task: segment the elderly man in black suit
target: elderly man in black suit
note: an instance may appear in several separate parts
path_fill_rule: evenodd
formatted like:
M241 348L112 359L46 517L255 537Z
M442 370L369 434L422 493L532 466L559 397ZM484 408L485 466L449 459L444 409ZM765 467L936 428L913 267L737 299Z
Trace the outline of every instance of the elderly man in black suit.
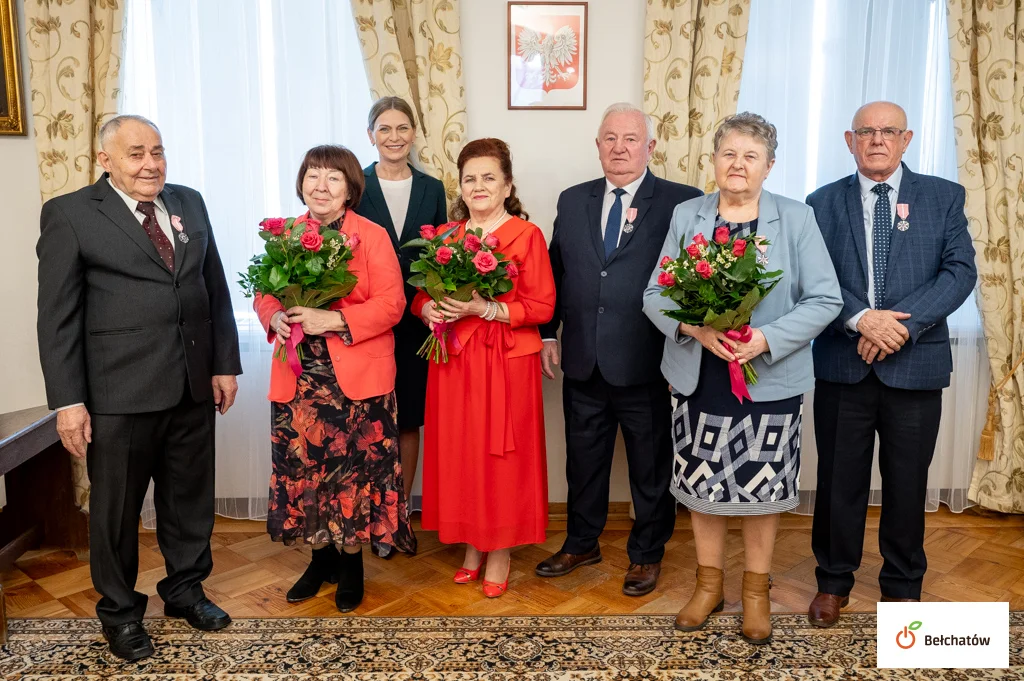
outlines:
M642 296L663 244L675 205L701 195L696 188L660 179L646 169L656 143L652 120L631 104L614 104L605 111L596 141L604 177L569 188L559 196L550 253L558 295L553 321L543 327L542 371L549 379L562 356L568 499L567 537L561 550L538 565L535 573L549 578L565 575L578 567L602 561L598 540L607 519L610 474L617 430L621 426L626 446L631 491L636 519L627 544L630 562L622 592L635 597L651 592L656 586L665 546L674 529L674 503L667 489L672 476L671 410L669 390L660 369L664 338L643 314ZM555 338L560 323L562 327L562 353Z
M236 375L241 373L237 334L226 280L203 199L191 188L165 184L166 162L160 133L154 124L140 116L122 115L108 121L101 130L98 159L106 172L94 185L47 201L42 208L38 282L38 341L49 406L57 410L57 429L65 447L76 456L85 457L92 487L90 503L90 565L94 586L101 596L96 610L113 654L134 661L152 654L154 648L142 624L148 598L135 590L138 568L138 523L148 484L154 480L158 539L168 574L157 586L167 616L185 618L194 628L209 631L227 627L231 618L205 597L202 582L212 571L210 540L214 521L214 413L227 413L237 393Z

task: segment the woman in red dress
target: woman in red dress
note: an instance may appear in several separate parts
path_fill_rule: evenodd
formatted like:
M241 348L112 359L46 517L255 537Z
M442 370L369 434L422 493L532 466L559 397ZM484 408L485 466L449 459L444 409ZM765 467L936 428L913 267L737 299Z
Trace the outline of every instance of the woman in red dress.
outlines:
M460 584L478 580L483 572L483 592L489 597L498 597L507 589L511 547L544 542L548 516L545 439L539 354L542 344L537 326L551 319L555 303L555 287L545 240L539 228L528 220L515 191L508 145L497 139L479 139L468 144L457 158L462 192L451 213L462 222L450 239L460 239L468 227L498 239L497 251L519 264L512 291L497 297L497 315L479 295L465 303L446 298L438 305L420 291L411 307L429 326L446 320L456 322L448 337L448 363L429 364L424 435L422 528L438 531L442 543L466 543L465 560L453 578Z

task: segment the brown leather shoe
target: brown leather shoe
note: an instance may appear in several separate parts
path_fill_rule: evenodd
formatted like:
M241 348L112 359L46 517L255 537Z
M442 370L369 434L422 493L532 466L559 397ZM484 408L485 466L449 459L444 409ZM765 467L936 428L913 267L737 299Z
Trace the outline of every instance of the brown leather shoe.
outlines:
M882 596L881 602L920 602L920 599L904 598L897 598Z
M770 643L772 635L772 625L770 617L771 604L769 591L771 587L771 577L765 573L756 573L745 571L743 575L742 590L742 604L743 610L741 635L749 644L760 645Z
M659 562L648 564L635 564L631 563L625 577L622 591L625 595L632 596L643 596L653 591L656 586L658 578L660 575L660 561Z
M827 628L836 624L839 619L841 607L847 607L850 597L818 592L809 607L808 614L809 621L812 625L823 628Z
M600 563L602 559L599 546L592 551L584 554L572 554L559 551L537 565L535 572L539 577L559 577L569 574L578 567Z
M724 607L723 571L717 568L698 565L696 573L696 582L694 591L689 601L679 612L675 621L675 629L682 631L695 631L703 628L706 624L710 613L720 612Z

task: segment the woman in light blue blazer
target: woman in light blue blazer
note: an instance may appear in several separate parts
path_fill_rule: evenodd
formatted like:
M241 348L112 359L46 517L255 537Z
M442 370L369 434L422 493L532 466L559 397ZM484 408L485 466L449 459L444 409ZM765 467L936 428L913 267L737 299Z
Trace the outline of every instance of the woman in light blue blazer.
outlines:
M715 134L713 161L719 191L678 205L660 257L678 258L681 241L688 244L700 232L710 241L717 226L728 226L733 236L762 237L770 244L759 257L767 260L768 270L783 270L782 280L754 311L750 324L754 337L747 343L734 342L712 328L675 322L662 312L676 304L662 295L655 269L644 295L644 312L667 337L661 368L675 396L673 496L690 509L698 562L697 581L693 596L676 618L676 628L688 631L703 628L708 616L724 607L723 581L724 551L728 516L741 516L745 553L742 597L744 638L754 645L771 641L769 575L779 514L797 506L802 397L814 384L810 343L839 313L843 305L836 274L811 209L804 204L764 191L762 187L773 165L777 143L775 127L757 114L743 113L725 119ZM742 403L730 392L728 361L751 362L759 375L758 383L748 387L752 400Z

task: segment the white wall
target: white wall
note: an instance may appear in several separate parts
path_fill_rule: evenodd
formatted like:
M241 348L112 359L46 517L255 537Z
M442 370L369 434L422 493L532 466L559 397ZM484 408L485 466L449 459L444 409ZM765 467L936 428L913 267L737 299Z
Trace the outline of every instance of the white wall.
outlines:
M0 290L4 290L6 299L2 338L2 360L0 364L0 414L45 404L45 397L36 339L37 260L34 251L39 229L39 214L41 206L38 177L37 155L29 118L27 122L30 132L29 136L0 136L0 231L5 264L0 270ZM21 44L23 92L28 90L28 68L27 49ZM24 4L16 1L20 42L24 43Z
M582 111L507 110L507 2L503 0L463 0L461 7L461 30L470 138L497 137L510 144L516 185L530 218L550 236L557 198L561 190L602 175L595 145L596 134L602 112L610 104L621 101L642 105L643 43L645 0L589 0L589 29L587 109ZM564 429L561 406L561 381L546 382L545 397L550 501L566 501ZM630 497L621 438L612 475L611 501L628 501Z

